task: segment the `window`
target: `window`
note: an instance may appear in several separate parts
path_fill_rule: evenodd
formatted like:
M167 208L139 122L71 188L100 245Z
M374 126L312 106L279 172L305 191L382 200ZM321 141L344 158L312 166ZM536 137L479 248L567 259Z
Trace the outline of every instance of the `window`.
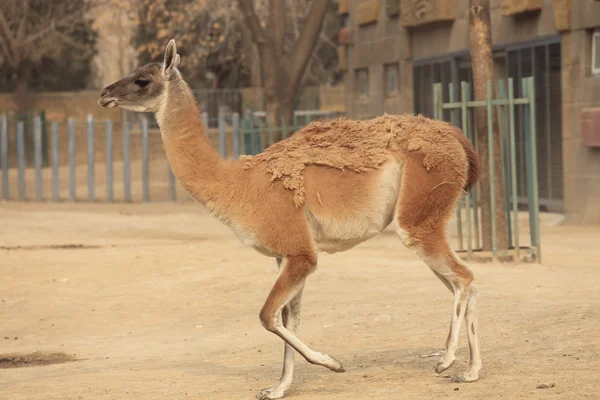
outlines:
M592 41L592 64L591 66L593 75L600 75L600 29L598 29L593 32Z
M356 92L359 97L367 97L369 93L368 76L368 71L367 67L362 69L356 69Z
M393 97L397 95L398 91L398 63L393 63L391 64L386 64L384 67L384 89L385 97Z

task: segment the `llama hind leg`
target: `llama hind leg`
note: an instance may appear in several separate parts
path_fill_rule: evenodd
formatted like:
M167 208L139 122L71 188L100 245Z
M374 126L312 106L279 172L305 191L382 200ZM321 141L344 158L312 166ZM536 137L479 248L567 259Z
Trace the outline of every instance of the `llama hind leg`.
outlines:
M469 309L469 299L474 297L474 291L471 284L474 277L473 273L456 255L451 248L446 235L446 226L454 211L461 192L456 173L452 168L438 168L426 170L423 155L406 158L403 170L399 198L395 216L398 234L405 245L416 250L418 254L454 295L451 322L444 354L434 369L439 373L450 367L455 359L460 329L464 318L468 321L468 327L472 329L469 338L471 353L471 368L456 380L460 381L476 381L481 363L477 338L478 327L476 326L475 301Z
M469 368L465 373L451 377L453 382L471 382L479 379L479 372L482 366L481 356L479 342L479 329L476 311L476 301L477 291L474 285L471 284L467 302L467 308L465 317L465 321L467 328L470 355Z
M448 369L455 361L458 344L460 330L467 311L470 289L473 278L473 273L454 253L450 247L443 231L439 230L438 232L431 232L424 236L418 241L417 252L420 256L438 277L450 290L454 295L450 326L445 345L445 350L443 355L435 367L435 372L440 373Z

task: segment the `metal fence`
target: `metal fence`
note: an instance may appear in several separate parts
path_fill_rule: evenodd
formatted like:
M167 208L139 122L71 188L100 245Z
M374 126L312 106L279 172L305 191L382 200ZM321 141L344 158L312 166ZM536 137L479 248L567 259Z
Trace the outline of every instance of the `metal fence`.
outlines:
M463 81L460 86L461 100L457 101L457 85L448 85L450 102L442 102L442 84L435 84L433 88L434 118L439 119L446 117L453 125L462 127L464 134L476 145L473 130L473 110L478 107L486 107L488 126L488 154L494 154L494 148L492 119L495 112L499 113L499 122L504 161L504 171L496 171L493 157L489 157L489 165L481 167L488 168L490 177L492 244L492 258L511 257L520 261L522 255L527 255L541 263L540 238L536 130L535 85L533 77L521 78L521 98L514 98L515 89L514 80L509 77L507 88L503 80L498 81L498 99L492 99L492 81L487 82L487 99L473 102L470 98L471 89L469 83ZM479 251L481 246L480 235L480 223L477 187L469 195L465 196L459 204L457 212L458 252L465 252L465 240L467 258L471 260L474 251ZM523 246L519 223L519 192L517 188L517 153L523 151L526 163L526 191L528 199L527 205L530 246ZM497 251L495 178L496 174L504 174L505 211L508 229L508 240L511 247L508 251ZM518 110L524 117L520 119L524 149L517 149L518 142L515 133L515 117Z
M0 115L0 145L1 197L6 200L33 201L144 202L185 200L189 199L185 191L176 180L169 167L158 128L151 126L147 117L143 115L134 123L129 122L119 123L95 120L91 114L85 121L70 119L63 122L47 122L40 116L35 116L29 121L7 115ZM202 114L206 135L224 158L237 158L243 154L257 154L280 138L285 138L314 119L329 119L338 115L315 110L295 112L293 121L282 120L275 124L267 120L263 112L248 112L242 119L239 113L227 114L221 113L215 118L216 128L210 128L208 112Z

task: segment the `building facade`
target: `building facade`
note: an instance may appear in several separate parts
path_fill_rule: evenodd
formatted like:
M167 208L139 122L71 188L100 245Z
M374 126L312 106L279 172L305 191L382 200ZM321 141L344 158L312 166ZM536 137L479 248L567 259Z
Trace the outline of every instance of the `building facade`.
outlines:
M539 188L540 205L546 210L564 212L569 222L600 224L600 0L491 0L491 17L496 79L534 77L536 88ZM340 0L339 12L345 27L340 33L340 64L346 73L347 113L352 118L366 118L386 113L414 112L433 117L433 83L443 83L445 101L449 101L448 85L472 80L468 48L469 20L469 0ZM525 199L524 154L522 132L517 128L517 143L518 195ZM521 96L520 86L515 84L515 95Z

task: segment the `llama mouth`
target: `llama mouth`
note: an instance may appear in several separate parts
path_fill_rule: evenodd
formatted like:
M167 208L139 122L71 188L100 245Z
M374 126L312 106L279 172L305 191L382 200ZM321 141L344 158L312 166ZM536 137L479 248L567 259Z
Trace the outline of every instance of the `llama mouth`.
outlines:
M117 101L118 100L109 98L110 99L101 98L98 100L98 104L103 107L107 109L113 108L117 106Z

